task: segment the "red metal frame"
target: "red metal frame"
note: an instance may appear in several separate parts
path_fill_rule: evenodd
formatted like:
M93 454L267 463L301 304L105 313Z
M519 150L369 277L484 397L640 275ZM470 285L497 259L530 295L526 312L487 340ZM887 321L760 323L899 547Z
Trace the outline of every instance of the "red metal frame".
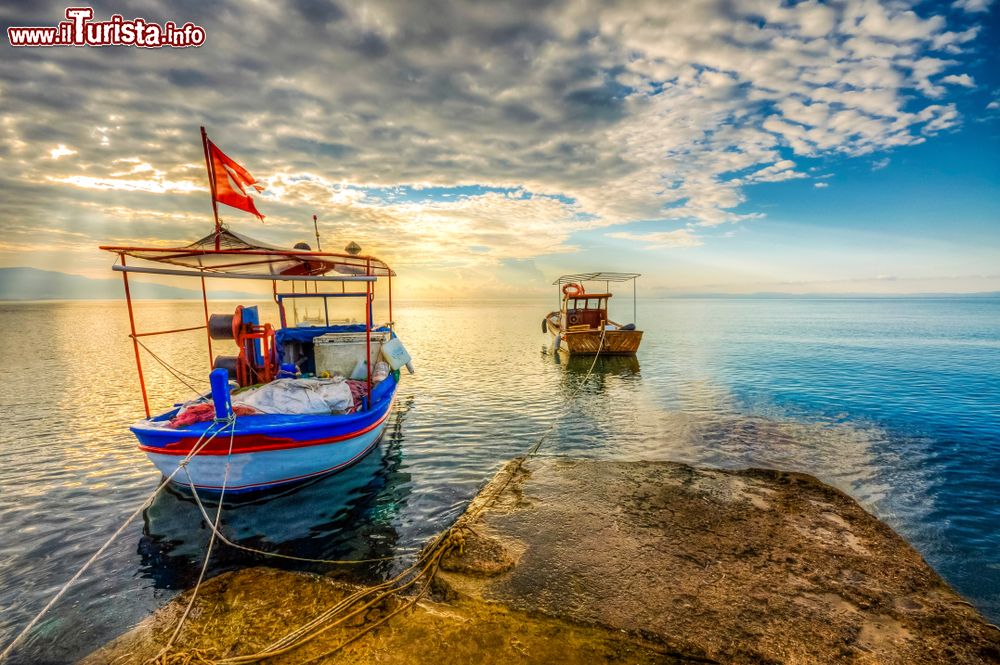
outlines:
M237 345L240 349L237 376L237 380L243 385L252 378L265 382L273 380L277 372L276 362L275 329L269 324L256 326L248 325L237 337ZM200 276L205 323L201 325L167 330L141 332L137 330L128 274L124 270L122 274L133 349L146 418L151 418L151 412L138 339L142 337L191 331L205 329L207 338L210 368L214 367L214 355L209 326L209 316L206 284L204 274ZM333 257L349 259L352 264L360 268L359 262L364 261L364 276L377 277L376 271L384 271L388 280L389 325L394 327L392 287L393 270L380 261L380 266L373 269L372 262L378 260L372 257L333 253L290 250L263 251L259 250L222 249L191 251L186 248L176 248L184 256L223 254L263 255L279 253L295 257ZM371 344L371 334L373 327L373 302L376 297L373 282L365 282L365 320L366 342L367 386L369 397L372 390ZM260 340L264 366L256 371L256 377L250 377L250 365L246 350L248 341ZM162 248L120 246L101 246L101 249L111 251L118 255L122 266L126 266L126 255L129 251L158 250ZM272 297L278 305L281 327L288 326L284 304L280 299L276 280L272 280ZM291 283L291 291L295 294L295 282ZM346 284L342 284L342 292L346 292ZM202 268L203 273L212 269Z
M148 399L141 362L138 339L131 300L130 290L127 273L123 272L124 287L129 318L131 334L142 396L147 419L151 416ZM121 252L120 257L123 267L125 264L125 255Z
M300 258L314 257L319 258L328 257L332 258L345 259L344 263L353 267L362 268L373 260L378 261L385 267L377 267L378 270L385 270L385 276L389 276L393 271L388 265L374 257L337 253L279 249L269 250L238 249L198 249L194 250L189 247L172 248L168 247L110 246L101 245L99 249L121 254L131 252L152 251L159 252L170 251L177 252L177 256L159 257L151 260L156 260L169 263L170 259L185 258L223 254L258 256L279 255ZM202 269L211 271L218 266L211 266ZM371 275L371 269L369 265L364 274Z
M367 396L369 407L371 402L372 382L371 351L372 310L373 292L372 282L365 282L366 286L365 311L366 311L366 358L367 380ZM370 259L367 263L367 276L371 275Z
M208 327L209 317L207 302L207 293L204 275L200 278L203 300L206 335L208 344L209 364L210 367L214 367L214 358L211 335Z

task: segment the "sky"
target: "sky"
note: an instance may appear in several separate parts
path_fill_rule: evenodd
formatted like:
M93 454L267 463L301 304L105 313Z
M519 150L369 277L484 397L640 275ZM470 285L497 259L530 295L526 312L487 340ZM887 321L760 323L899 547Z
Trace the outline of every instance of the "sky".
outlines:
M592 2L586 0L503 2L153 1L93 4L96 21L113 14L204 26L207 41L200 48L142 49L133 47L11 48L6 27L56 25L66 4L5 1L0 11L0 267L26 266L96 277L109 277L112 257L95 249L100 244L185 244L209 233L213 222L199 128L266 186L255 202L266 222L222 205L222 220L232 229L271 243L313 242L311 217L318 214L325 250L356 242L397 269L401 297L513 297L551 293L550 282L562 273L602 270L639 271L644 295L712 293L903 293L1000 291L1000 11L992 0L795 2L748 0Z

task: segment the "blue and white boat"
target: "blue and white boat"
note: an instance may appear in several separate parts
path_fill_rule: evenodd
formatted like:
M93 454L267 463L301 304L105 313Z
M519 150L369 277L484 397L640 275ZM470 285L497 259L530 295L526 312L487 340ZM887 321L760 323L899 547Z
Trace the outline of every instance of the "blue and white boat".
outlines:
M302 243L292 250L273 247L218 226L213 234L184 247L102 246L119 257L113 268L123 276L133 344L146 417L131 427L141 449L162 473L181 485L193 484L198 490L236 492L263 490L334 473L358 461L374 448L387 428L402 369L410 360L396 336L392 319L392 269L375 257L314 251ZM146 336L206 330L214 393L152 416L142 367ZM204 325L173 330L137 331L128 277L136 273L197 278L201 283L205 316ZM238 307L233 314L209 314L206 279L268 280L281 319L277 326L261 322L257 307ZM364 307L364 324L331 324L329 316L334 304L353 297ZM376 283L382 278L388 281L388 322L377 326L372 323ZM297 321L294 312L305 297L321 310L320 320ZM213 356L212 341L233 340L238 351L235 356ZM167 363L150 352L152 359Z

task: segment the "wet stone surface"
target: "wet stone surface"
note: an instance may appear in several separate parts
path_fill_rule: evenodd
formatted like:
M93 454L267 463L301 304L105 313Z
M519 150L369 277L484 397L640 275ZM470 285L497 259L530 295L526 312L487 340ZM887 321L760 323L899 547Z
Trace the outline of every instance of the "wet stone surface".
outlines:
M317 662L430 663L718 662L723 663L1000 663L1000 634L941 580L906 542L845 495L807 475L763 470L729 471L698 469L679 464L537 458L507 465L470 506L463 546L445 557L432 594L331 657L321 656L361 627L378 621L393 609L392 601L379 605L303 647L266 662L296 663L319 657ZM250 653L320 613L351 590L326 578L257 568L220 575L204 585L178 647L212 657ZM139 627L90 657L87 662L139 663L156 653L173 627L187 597L182 595Z

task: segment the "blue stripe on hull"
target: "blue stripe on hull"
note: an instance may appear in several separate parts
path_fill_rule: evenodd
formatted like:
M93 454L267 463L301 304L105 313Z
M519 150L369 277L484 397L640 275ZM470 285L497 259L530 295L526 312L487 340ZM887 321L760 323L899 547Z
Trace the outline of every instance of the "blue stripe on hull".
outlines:
M340 470L360 460L378 443L388 423L388 418L376 428L356 437L328 444L232 455L195 456L188 462L188 470L197 489L220 492L225 477L227 460L231 466L225 492L232 493L255 491L301 481ZM164 475L171 475L183 457L147 452L147 456ZM178 485L189 486L187 474L183 470L173 479Z
M235 436L258 435L279 437L298 442L307 442L328 437L349 435L370 425L389 412L398 384L391 373L389 377L372 390L372 409L358 413L343 415L257 415L237 419ZM142 445L151 448L165 448L185 438L196 439L208 430L214 432L220 429L220 425L210 422L203 422L177 429L166 428L161 425L176 414L179 409L174 409L149 420L141 421L130 428Z

